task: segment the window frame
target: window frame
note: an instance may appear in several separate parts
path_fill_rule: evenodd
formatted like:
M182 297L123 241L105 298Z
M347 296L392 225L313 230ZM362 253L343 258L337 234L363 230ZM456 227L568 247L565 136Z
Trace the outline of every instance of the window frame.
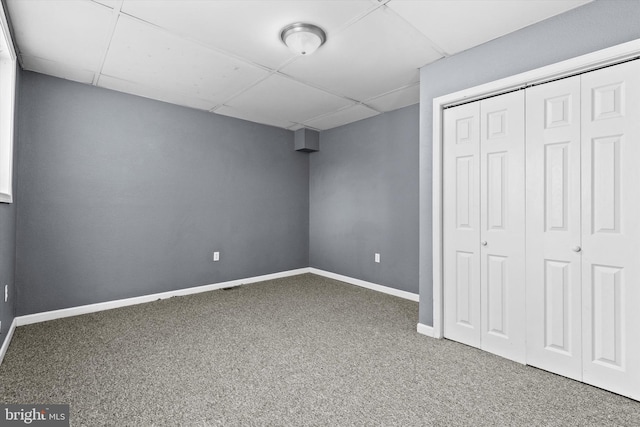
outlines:
M4 8L0 6L0 203L13 203L13 159L15 99L17 66L17 58Z

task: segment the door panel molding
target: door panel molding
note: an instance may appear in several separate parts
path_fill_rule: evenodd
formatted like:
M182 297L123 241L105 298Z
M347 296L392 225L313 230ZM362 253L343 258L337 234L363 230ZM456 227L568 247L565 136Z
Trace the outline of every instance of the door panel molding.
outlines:
M530 222L527 214L527 230L537 230L546 237L535 244L540 255L534 262L526 257L527 281L530 271L538 271L542 286L536 297L545 309L536 321L542 325L536 337L545 356L529 358L529 342L526 346L526 363L543 364L546 358L567 361L565 368L549 370L640 400L640 351L640 312L637 308L640 297L640 264L637 260L640 249L640 195L634 190L640 179L640 119L640 48L640 39L556 64L434 99L433 104L433 292L433 336L442 338L444 331L444 290L443 225L448 215L443 200L443 127L442 119L446 109L508 92L518 93L533 92L543 83L552 85L577 78L581 82L578 92L564 93L558 92L545 98L539 116L542 132L555 135L553 139L547 139L537 154L542 170L536 180L542 183L538 195L527 196L527 210L540 206L541 220ZM491 158L481 151L479 169L485 172L480 176L494 187L487 206L482 206L481 211L487 213L480 223L481 241L485 241L484 234L510 228L504 208L510 204L501 188L505 174L511 169L511 157L494 154ZM505 279L512 258L487 249L485 245L480 248L482 294L492 307L504 307ZM509 111L493 110L483 118L482 138L489 146L510 132ZM510 326L502 310L496 309L489 317L481 313L483 338L503 335ZM464 122L460 122L460 144L466 136ZM579 125L579 145L571 133ZM489 260L493 264L491 281L487 275ZM616 74L618 70L633 70L621 76ZM531 310L527 309L527 330ZM530 288L527 284L527 307ZM527 172L527 189L530 180Z
M536 69L439 97L433 99L432 142L430 146L432 153L432 186L431 190L432 208L432 226L431 230L433 267L433 335L437 338L443 337L443 260L442 256L443 238L442 232L443 220L443 175L443 111L447 107L469 102L523 88L590 71L636 58L640 56L640 39L638 39ZM427 233L427 229L420 232Z

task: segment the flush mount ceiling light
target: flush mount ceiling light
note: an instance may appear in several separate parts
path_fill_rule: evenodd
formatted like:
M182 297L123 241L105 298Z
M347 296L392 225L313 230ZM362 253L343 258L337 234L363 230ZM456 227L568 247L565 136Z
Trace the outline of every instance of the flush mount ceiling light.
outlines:
M326 33L319 27L312 24L299 22L286 26L281 33L281 38L285 45L286 45L294 52L301 55L309 55L326 42Z

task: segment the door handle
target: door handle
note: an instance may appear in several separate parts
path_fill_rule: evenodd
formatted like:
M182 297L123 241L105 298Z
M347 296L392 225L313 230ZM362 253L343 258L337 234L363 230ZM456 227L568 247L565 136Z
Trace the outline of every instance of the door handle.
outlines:
M577 253L581 252L581 250L582 250L580 246L576 246L572 248L573 251Z
M486 241L481 241L481 245L483 246L487 246L488 242Z

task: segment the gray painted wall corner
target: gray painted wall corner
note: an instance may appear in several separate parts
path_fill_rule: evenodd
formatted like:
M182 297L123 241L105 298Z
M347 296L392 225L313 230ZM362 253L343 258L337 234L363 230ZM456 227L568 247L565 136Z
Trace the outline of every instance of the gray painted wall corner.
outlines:
M0 320L2 323L0 330L0 347L3 344L15 316L15 243L16 230L15 226L16 218L16 202L10 204L0 202ZM4 300L4 288L6 284L9 288L9 299L5 304Z
M20 290L15 313L21 315L136 296L308 267L309 155L294 151L293 132L89 86L31 72L23 72L20 101L18 184L20 211L18 219L16 282ZM221 251L220 261L212 262L213 251Z
M419 105L411 106L322 132L320 136L320 152L310 154L310 263L312 267L409 292L418 293L418 123ZM381 263L374 263L374 253L381 253Z

